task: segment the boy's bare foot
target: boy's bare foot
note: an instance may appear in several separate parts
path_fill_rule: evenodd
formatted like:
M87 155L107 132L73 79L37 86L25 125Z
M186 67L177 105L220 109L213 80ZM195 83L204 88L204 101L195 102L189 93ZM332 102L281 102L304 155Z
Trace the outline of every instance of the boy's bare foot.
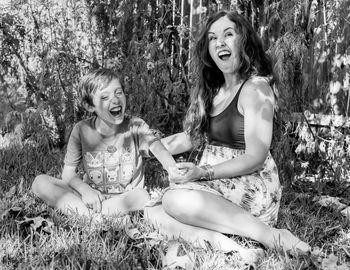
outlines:
M252 266L255 270L260 260L264 258L265 254L264 250L260 248L243 248L238 250L227 252L225 254L226 258L225 261L226 263L234 265L238 262L242 263L242 265L249 266L249 270Z
M265 257L265 253L263 249L259 248L254 248L256 249L249 249L242 251L240 251L240 255L244 264L250 265L252 266L256 266L259 261L260 260Z

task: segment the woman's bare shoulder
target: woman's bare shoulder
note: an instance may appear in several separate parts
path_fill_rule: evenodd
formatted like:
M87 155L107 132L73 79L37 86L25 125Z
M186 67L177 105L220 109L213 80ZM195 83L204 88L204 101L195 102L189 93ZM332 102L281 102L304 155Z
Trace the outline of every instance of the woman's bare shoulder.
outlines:
M260 104L268 102L270 104L274 104L275 102L273 91L269 83L269 79L267 77L255 76L254 76L247 81L242 89L242 92L240 96L239 103L242 107L245 107L245 105L258 103Z
M245 84L242 90L244 96L256 96L273 97L273 91L269 83L269 79L267 77L255 76L248 79L248 80Z

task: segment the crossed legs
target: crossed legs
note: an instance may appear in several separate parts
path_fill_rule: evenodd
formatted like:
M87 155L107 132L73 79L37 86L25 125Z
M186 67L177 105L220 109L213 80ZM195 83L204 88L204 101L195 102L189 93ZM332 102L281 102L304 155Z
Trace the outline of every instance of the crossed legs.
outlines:
M46 175L38 175L35 179L32 185L32 189L33 193L46 202L50 206L68 214L72 212L76 212L80 215L90 216L92 212L83 202L79 194L68 186L68 185L65 181ZM106 215L124 215L131 211L141 210L145 204L149 199L149 195L145 189L135 189L102 201L101 214Z

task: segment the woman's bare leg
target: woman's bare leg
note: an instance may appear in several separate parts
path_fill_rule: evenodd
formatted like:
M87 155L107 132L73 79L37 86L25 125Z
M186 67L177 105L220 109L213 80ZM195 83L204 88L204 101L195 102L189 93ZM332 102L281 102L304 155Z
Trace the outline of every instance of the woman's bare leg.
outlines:
M182 223L173 218L166 213L161 205L151 207L145 207L145 218L149 220L155 227L159 228L160 233L164 235L169 239L176 239L181 238L189 242L191 242L196 246L206 249L208 247L206 243L207 241L215 248L224 252L233 251L237 251L245 262L254 263L263 255L263 249L248 249L240 245L233 240L218 232Z
M220 232L248 237L257 241L269 248L275 248L279 245L286 250L292 251L296 249L306 252L310 250L310 246L296 237L287 230L282 230L273 228L267 225L240 207L224 198L208 192L195 190L177 189L179 190L170 190L165 193L163 197L163 205L165 212L177 220L183 223Z

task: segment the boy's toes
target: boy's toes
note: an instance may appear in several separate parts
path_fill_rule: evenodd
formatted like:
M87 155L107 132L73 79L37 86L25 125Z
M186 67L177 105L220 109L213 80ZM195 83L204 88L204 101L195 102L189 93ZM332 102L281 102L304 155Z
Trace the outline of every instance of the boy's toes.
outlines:
M256 249L249 249L240 253L242 259L244 263L244 264L249 265L256 266L256 265L261 259L265 257L265 253L263 249L258 248Z

